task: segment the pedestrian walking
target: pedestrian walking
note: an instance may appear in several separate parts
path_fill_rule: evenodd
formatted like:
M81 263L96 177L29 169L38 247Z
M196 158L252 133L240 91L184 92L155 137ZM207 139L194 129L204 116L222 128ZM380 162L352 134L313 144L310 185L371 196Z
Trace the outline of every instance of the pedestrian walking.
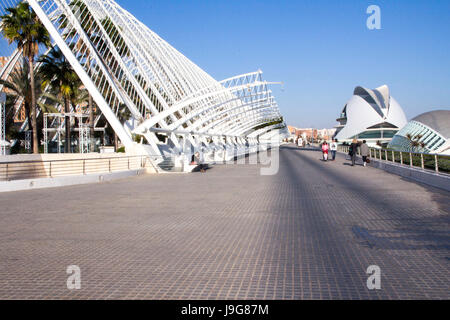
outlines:
M338 144L337 146L337 140L335 139L333 139L330 145L330 149L332 157L332 161L335 161Z
M363 140L363 142L360 147L361 154L363 161L363 165L365 168L368 162L368 159L370 152L369 148L366 142L366 140Z
M358 147L358 141L355 139L353 139L349 149L349 155L351 158L351 162L352 162L351 166L354 166L356 162L356 159Z
M323 159L324 161L328 161L329 146L327 142L324 142L322 145Z

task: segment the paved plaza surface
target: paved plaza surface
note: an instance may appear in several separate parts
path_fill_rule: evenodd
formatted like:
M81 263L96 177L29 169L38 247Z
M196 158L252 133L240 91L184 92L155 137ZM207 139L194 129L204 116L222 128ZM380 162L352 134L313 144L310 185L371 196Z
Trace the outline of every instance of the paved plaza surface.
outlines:
M342 155L334 162L322 162L320 152L300 150L292 145L280 149L280 170L276 176L260 176L260 165L217 165L206 173L154 175L141 176L108 183L0 194L0 299L418 299L450 299L450 193L409 181L374 168L350 167ZM381 290L368 291L366 270L371 264L381 267ZM77 264L81 270L81 290L68 290L66 267Z

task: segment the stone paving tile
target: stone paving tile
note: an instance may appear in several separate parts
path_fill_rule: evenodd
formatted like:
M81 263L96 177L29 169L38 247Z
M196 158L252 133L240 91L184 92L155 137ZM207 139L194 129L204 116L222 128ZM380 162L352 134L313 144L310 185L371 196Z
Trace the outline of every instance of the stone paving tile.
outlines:
M343 158L327 163L320 161L320 152L302 151L294 147L283 147L280 152L280 172L274 176L260 176L258 165L238 165L216 166L205 174L143 176L102 184L0 194L0 299L369 299L450 299L450 283L450 197L448 192L415 183L373 168L349 167ZM368 265L379 265L382 272L382 290L369 291L366 286ZM81 268L82 290L68 291L66 267L77 264Z

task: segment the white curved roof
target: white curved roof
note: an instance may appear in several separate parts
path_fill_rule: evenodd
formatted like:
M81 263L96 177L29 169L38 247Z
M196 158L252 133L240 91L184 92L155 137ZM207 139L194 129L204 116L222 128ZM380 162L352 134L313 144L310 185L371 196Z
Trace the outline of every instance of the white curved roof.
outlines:
M344 128L336 135L336 139L341 140L349 139L365 131L369 128L384 123L388 123L400 129L407 124L407 119L401 107L395 99L389 95L389 87L385 85L373 90L360 87L356 88L352 97L348 102L343 110L346 114L347 118L347 122Z
M424 124L431 128L444 137L450 139L450 110L436 110L430 112L424 113L411 120L413 120Z

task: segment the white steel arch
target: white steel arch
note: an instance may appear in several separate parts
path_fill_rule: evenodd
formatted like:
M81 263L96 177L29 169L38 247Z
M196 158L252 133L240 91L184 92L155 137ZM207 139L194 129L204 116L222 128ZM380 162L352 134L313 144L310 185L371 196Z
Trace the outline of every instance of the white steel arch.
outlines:
M261 70L229 78L218 82L112 0L27 0L51 35L54 45L59 47L73 67L108 121L128 150L135 150L140 147L133 141L133 135L144 135L148 146L146 152L158 155L172 152L176 153L180 146L177 135L191 135L190 132L200 134L202 139L188 139L199 140L204 144L209 135L211 148L221 147L217 136L236 137L234 144L239 145L246 141L257 142L255 132L265 134L264 128L276 126L285 128L284 122L269 86L278 83L263 81ZM133 118L125 124L120 119L118 113L123 108L127 108ZM16 5L20 0L0 0L0 12L4 13L4 8ZM168 138L165 144L158 141L157 134L165 134ZM11 62L1 70L2 74L11 72ZM11 57L17 57L17 51Z

